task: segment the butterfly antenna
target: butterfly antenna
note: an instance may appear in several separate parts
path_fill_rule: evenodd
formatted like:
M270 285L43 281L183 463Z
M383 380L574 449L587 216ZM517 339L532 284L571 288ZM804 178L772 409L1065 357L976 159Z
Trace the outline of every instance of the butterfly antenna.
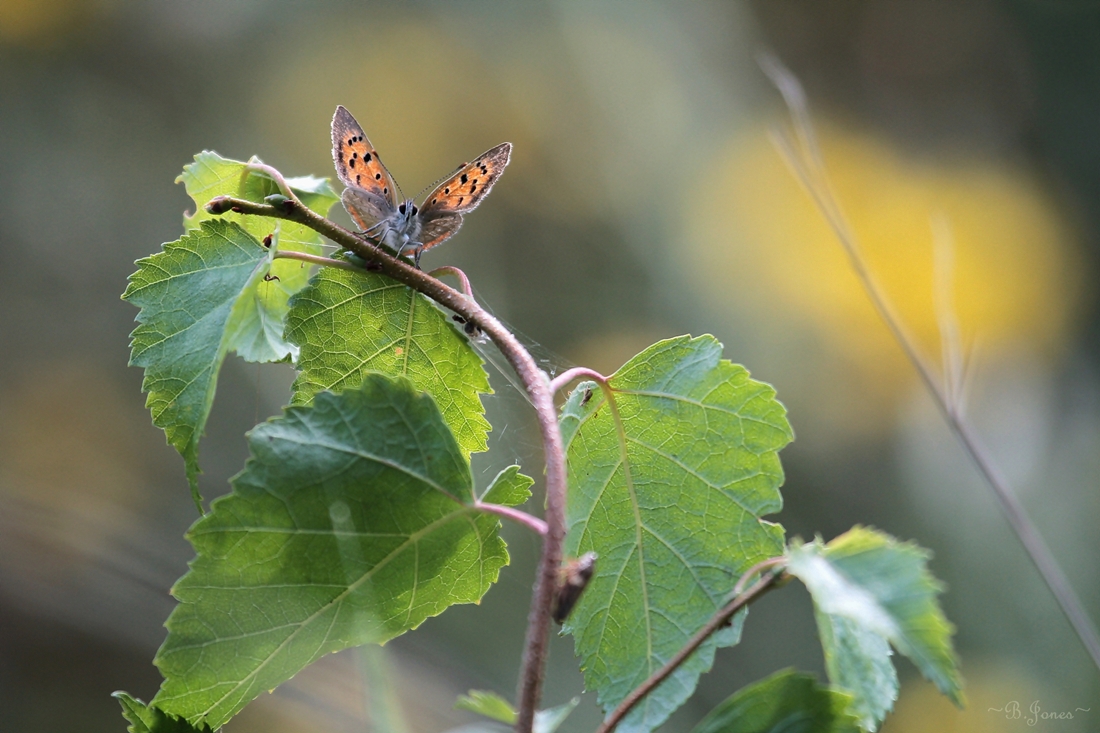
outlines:
M433 189L460 170L469 164L465 162L458 166L451 172L442 176L426 186L414 197L417 201L428 191Z
M397 188L397 191L399 200L404 200L404 195L400 185L392 174L388 169L388 168L375 151L375 159L386 171L390 179Z

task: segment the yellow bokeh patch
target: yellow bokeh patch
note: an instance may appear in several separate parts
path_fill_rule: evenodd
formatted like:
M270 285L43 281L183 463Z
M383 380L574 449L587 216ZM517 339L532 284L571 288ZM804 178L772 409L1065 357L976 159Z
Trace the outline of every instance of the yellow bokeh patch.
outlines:
M1049 192L1022 168L974 155L907 155L876 136L827 125L818 132L823 158L832 187L856 234L863 255L882 288L932 363L939 364L941 338L935 307L933 218L945 222L953 245L953 302L964 348L977 341L984 356L1019 347L1021 342L1041 354L1056 355L1064 345L1081 293L1079 255L1073 231ZM770 140L766 125L741 130L720 153L698 189L689 192L684 245L691 254L684 260L703 286L704 297L720 308L750 309L765 328L790 328L793 322L811 327L850 367L864 371L863 378L896 392L899 375L913 376L872 307L837 239Z
M0 5L0 44L16 44L33 47L61 47L70 34L86 26L87 22L103 8L84 0L4 0Z

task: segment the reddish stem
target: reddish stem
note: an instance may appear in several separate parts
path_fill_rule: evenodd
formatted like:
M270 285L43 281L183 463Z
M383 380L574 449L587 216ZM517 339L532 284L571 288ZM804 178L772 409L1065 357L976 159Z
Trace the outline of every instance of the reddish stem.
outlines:
M456 277L460 282L464 294L472 300L473 296L472 287L468 278L462 269L452 266L442 266L429 272L430 276L437 277L448 274Z
M753 586L743 593L737 595L711 618L672 659L629 694L604 721L597 729L595 733L611 733L632 708L669 676L698 649L707 638L726 625L735 613L761 596L776 585L776 581L783 575L782 571L776 570L760 578ZM752 567L742 578L742 582L768 564L780 564L786 558L776 558Z
M534 516L512 507L482 502L478 502L474 505L479 510L498 515L516 522L541 535L545 536L548 530L546 522Z
M530 609L517 702L516 733L530 733L541 694L551 626L551 611L565 534L566 476L563 445L549 382L534 360L510 331L469 297L319 215L292 198L273 206L220 195L206 204L207 212L219 214L229 211L285 219L301 223L372 263L378 271L413 288L476 325L493 341L515 371L535 410L543 443L546 468L546 531Z

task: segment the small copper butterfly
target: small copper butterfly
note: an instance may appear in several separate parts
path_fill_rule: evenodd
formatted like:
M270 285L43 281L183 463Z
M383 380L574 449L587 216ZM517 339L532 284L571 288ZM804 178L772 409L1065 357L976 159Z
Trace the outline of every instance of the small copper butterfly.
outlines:
M453 236L461 226L463 215L473 210L489 192L510 161L511 143L503 143L487 151L470 163L465 163L429 193L419 207L410 198L398 203L396 183L354 117L342 106L338 106L332 122L333 157L337 174L346 187L342 195L343 205L366 236L396 250L399 256L410 250L418 267L422 253Z

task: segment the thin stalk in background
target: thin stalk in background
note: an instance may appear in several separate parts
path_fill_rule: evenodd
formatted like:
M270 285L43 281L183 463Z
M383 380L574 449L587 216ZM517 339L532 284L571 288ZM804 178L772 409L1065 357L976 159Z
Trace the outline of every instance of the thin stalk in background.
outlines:
M759 59L761 67L781 93L792 117L797 143L782 130L773 130L773 140L786 161L820 210L847 254L851 265L876 310L915 369L950 427L992 491L1010 525L1096 666L1100 671L1100 635L1073 588L1035 525L982 444L964 414L959 381L958 351L955 333L941 333L948 346L945 387L937 382L933 369L924 358L870 271L859 250L857 240L828 182L820 150L810 119L804 91L795 76L774 57L767 54ZM944 234L934 225L934 231L942 243ZM954 321L944 321L941 313L941 326Z

